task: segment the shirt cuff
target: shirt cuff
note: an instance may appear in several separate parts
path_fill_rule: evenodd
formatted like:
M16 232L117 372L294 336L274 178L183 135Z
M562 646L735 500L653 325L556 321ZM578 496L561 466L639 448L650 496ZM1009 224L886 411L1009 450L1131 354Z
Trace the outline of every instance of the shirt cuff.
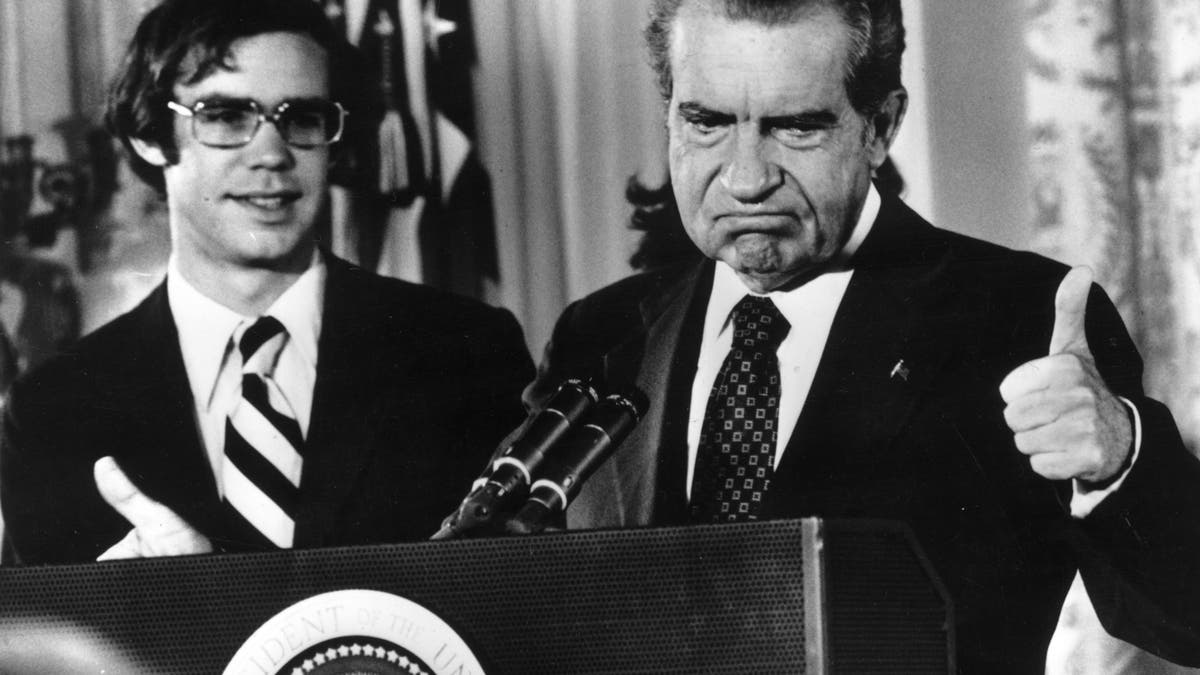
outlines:
M1132 421L1133 441L1130 460L1124 470L1106 488L1088 490L1082 486L1080 481L1072 480L1073 494L1070 504L1071 515L1076 518L1084 518L1088 515L1108 496L1120 488L1139 456L1142 439L1142 427L1139 412L1132 402L1125 398L1120 396L1116 397L1128 408L1129 416Z

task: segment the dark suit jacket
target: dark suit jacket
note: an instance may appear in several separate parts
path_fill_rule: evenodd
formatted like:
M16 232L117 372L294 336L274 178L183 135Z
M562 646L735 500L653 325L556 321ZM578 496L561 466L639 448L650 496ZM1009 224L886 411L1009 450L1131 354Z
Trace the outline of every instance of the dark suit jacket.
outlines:
M306 444L295 538L296 548L427 539L455 506L496 443L524 417L519 394L534 372L520 329L510 313L425 287L379 277L327 255L328 273L312 415ZM149 497L165 504L227 551L243 548L221 516L214 478L201 439L164 283L138 307L81 340L76 348L18 381L13 388L0 439L0 494L6 526L6 556L24 563L89 562L128 533L130 526L98 495L91 472L95 459L110 454Z
M880 216L854 260L855 273L838 310L809 395L763 506L768 519L809 516L900 519L910 525L950 588L956 602L959 661L964 672L1040 672L1062 600L1078 566L1083 568L1093 600L1112 631L1171 658L1200 664L1200 585L1189 580L1200 562L1200 463L1186 452L1167 409L1142 395L1140 360L1111 302L1094 288L1087 313L1087 333L1105 382L1137 405L1146 431L1140 457L1123 486L1082 522L1069 518L1070 483L1047 481L1033 473L1003 420L999 383L1015 366L1046 354L1053 323L1055 290L1066 268L1048 260L935 229L895 198L885 198ZM640 427L588 482L566 515L569 528L684 524L686 433L691 388L713 264L707 263L627 279L569 306L557 325L538 379L525 394L532 405L566 376L595 377L609 390L636 386L652 403ZM907 378L891 374L901 359L908 368Z

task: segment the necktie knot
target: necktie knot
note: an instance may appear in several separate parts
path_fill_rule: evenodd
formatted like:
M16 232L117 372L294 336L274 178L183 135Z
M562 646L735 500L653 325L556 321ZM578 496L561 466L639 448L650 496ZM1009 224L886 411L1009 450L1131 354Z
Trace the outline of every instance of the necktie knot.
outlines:
M734 344L742 348L774 352L789 332L790 324L769 297L747 295L733 308Z
M279 320L270 316L262 316L245 330L238 343L243 362L243 372L250 372L268 374L272 371L276 360L286 338L286 330Z

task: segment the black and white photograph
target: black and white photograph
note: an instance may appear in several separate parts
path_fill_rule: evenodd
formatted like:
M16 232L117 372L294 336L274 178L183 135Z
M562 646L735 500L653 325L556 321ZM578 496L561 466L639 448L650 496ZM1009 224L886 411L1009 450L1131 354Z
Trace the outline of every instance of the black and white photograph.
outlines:
M0 0L0 673L328 674L873 673L1200 674L1200 1L1172 0Z

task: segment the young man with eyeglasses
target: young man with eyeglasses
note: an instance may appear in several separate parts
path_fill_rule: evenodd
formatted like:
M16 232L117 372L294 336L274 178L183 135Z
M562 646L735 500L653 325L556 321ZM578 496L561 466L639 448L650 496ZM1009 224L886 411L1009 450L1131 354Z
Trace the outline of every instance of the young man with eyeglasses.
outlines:
M519 391L534 373L519 327L508 312L358 270L318 247L313 232L326 198L329 168L346 134L372 120L369 90L351 49L312 0L167 0L143 18L111 94L109 125L130 152L133 170L166 196L173 245L166 280L139 307L83 339L76 348L15 384L0 439L0 501L5 515L5 560L26 563L77 562L96 559L421 540L433 532L497 441L523 418Z

